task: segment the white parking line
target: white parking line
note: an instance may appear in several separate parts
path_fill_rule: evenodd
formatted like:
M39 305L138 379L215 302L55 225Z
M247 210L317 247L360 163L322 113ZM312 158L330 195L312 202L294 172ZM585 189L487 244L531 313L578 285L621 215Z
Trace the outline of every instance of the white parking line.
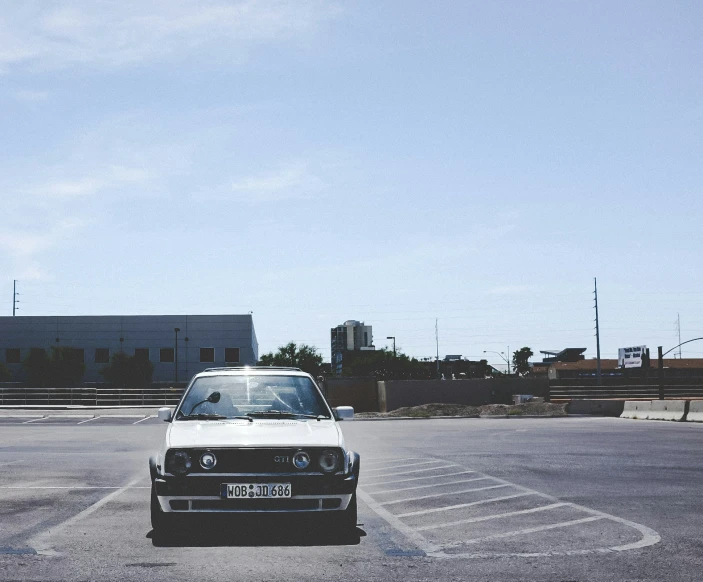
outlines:
M135 485L144 478L140 476L134 479L124 486L107 495L98 501L72 517L57 525L36 535L27 542L28 546L34 548L38 554L45 555L58 555L58 552L52 549L48 542L51 536L61 532L79 521L90 515L119 495L135 486Z
M424 485L416 486L394 489L378 491L374 492L374 495L386 494L391 493L435 487L442 487L450 485L468 483L477 481L488 480L492 477L478 477L480 478L458 480L445 483L435 483Z
M365 459L364 462L365 465L372 464L379 464L391 462L397 462L413 460L426 460L427 458L414 457L404 458L396 458L391 457L383 459L379 458L373 459Z
M511 499L533 495L538 495L538 492L524 492L522 493L516 494L494 498L461 504L456 505L417 511L397 515L396 517L401 518L432 513L436 513L444 511L449 511L457 509L501 501Z
M439 493L418 497L395 500L379 503L382 506L415 501L451 495L455 495L501 488L509 487L509 485L499 484L500 485L489 486L485 487L461 490L461 491Z
M0 466L5 466L17 464L25 462L22 460L16 460L14 461L4 462L0 463Z
M548 524L525 529L499 533L477 538L462 541L444 545L443 548L444 550L465 545L474 544L491 540L522 535L566 527L595 521L605 519L605 516L596 515L585 518L563 522Z
M467 470L458 472L438 475L433 475L422 477L418 477L396 480L375 483L369 484L363 483L366 485L374 487L381 485L393 484L398 483L427 479L460 475L467 474L475 474L476 471Z
M50 490L102 490L133 489L150 489L150 486L136 486L130 487L108 486L0 486L0 489L7 490L17 489L36 490L41 490L45 489Z
M422 531L471 523L481 522L496 519L540 512L566 506L570 504L561 502L539 507L522 510L489 515L471 518L450 522L444 522L437 524L433 524L416 528L417 531Z
M365 473L377 471L381 471L391 469L419 466L420 465L434 464L444 462L440 460L434 460L432 461L426 461L418 463L414 463L397 465L389 465L381 467L373 468L369 469L365 469Z
M76 424L82 424L96 420L100 416L95 416L93 417L79 422Z
M22 424L26 424L35 422L47 418L46 416L40 416L42 417L35 418L31 420L22 422Z
M131 424L135 425L147 420L151 418L155 418L156 417L155 415L151 415L141 419Z
M377 477L389 477L395 475L404 475L432 471L439 469L452 468L457 466L453 464L449 464L441 466L420 469L409 471L397 472L393 472L385 474L377 475Z

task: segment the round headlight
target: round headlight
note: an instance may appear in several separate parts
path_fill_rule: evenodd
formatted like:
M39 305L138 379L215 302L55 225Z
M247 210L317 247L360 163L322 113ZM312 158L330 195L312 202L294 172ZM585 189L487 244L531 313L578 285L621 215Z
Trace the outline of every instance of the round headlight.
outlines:
M310 458L308 454L302 451L297 451L293 457L293 463L296 469L304 469L308 466L310 462Z
M216 456L211 452L206 452L201 455L200 460L200 464L202 468L208 470L214 468L217 462Z
M174 453L172 457L168 467L173 474L178 475L184 475L191 469L192 465L191 459L187 452L179 451Z
M333 472L337 469L339 461L339 456L337 452L333 450L324 450L321 454L319 460L319 464L321 468L324 472Z

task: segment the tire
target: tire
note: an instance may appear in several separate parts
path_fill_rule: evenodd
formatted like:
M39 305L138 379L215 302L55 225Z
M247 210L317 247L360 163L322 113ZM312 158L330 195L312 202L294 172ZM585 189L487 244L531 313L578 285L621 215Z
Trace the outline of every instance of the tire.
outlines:
M344 514L342 519L344 530L349 533L356 531L358 513L357 510L357 497L356 492L354 492L348 506L346 510L344 510Z
M162 540L166 539L170 532L171 532L173 523L172 516L162 510L157 497L155 486L152 482L151 491L150 511L151 517L151 523L154 537Z

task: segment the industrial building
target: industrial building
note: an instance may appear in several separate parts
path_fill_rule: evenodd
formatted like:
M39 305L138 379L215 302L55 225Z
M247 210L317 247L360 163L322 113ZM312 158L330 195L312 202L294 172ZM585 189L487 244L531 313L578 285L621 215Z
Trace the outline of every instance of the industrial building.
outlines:
M10 371L14 382L24 382L25 374L22 363L34 347L50 351L52 346L70 347L77 351L85 366L83 384L100 383L104 381L100 371L108 364L115 353L122 352L128 355L147 358L153 365L153 383L186 382L196 373L206 368L233 365L255 365L258 359L258 345L251 314L243 315L152 315L108 316L15 316L0 317L0 360Z
M342 372L344 356L345 352L350 352L370 350L374 350L372 331L372 326L366 325L362 322L354 320L348 320L343 324L331 329L331 367L332 373L339 376Z

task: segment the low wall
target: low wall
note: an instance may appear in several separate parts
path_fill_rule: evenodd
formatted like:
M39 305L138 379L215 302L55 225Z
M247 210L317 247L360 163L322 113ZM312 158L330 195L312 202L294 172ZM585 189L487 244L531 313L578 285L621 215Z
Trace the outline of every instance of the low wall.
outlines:
M331 407L342 406L350 406L354 407L355 412L377 412L379 408L377 383L375 377L343 377L339 378L326 378L323 387L328 401Z
M624 411L624 401L612 400L571 400L567 405L567 410L568 414L592 415L609 416L617 417L621 416Z
M534 396L542 396L548 389L548 381L540 379L509 378L501 379L441 380L389 380L379 383L379 403L381 412L386 412L401 408L433 403L454 404L462 404L476 406L492 403L512 404L512 394L530 394Z

